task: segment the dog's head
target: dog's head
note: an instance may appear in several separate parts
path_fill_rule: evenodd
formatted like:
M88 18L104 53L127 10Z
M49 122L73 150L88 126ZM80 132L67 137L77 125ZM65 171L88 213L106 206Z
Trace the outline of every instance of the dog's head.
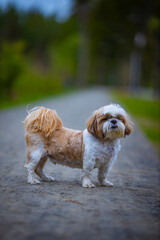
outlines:
M133 130L133 122L132 122L130 117L126 112L120 105L115 104L111 104L106 106L105 106L94 112L92 116L88 119L87 123L87 128L88 132L100 139L103 140L120 138L125 137L125 136L130 134Z

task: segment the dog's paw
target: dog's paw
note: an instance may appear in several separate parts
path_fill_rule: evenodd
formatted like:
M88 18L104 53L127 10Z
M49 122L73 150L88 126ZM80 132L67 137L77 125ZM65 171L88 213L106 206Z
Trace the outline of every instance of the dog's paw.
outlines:
M82 184L82 187L87 188L94 188L96 186L90 182L91 183Z
M87 188L93 188L96 186L88 179L84 179L82 183L82 187Z
M111 187L113 187L113 185L110 181L106 180L103 180L101 183L102 186Z
M50 176L45 176L45 178L43 180L47 182L50 182L55 181L54 177Z
M41 183L38 179L34 178L29 178L28 181L29 184L40 184Z

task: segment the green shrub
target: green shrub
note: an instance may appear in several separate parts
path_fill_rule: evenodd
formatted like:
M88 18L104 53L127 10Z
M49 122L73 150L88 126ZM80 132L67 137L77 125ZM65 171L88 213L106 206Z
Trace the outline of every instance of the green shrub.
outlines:
M19 42L11 43L4 43L2 46L1 52L0 69L0 93L1 97L7 96L7 97L11 98L12 96L12 90L16 80L22 72L24 68L24 60L22 54L22 53L24 49L24 42L20 41Z

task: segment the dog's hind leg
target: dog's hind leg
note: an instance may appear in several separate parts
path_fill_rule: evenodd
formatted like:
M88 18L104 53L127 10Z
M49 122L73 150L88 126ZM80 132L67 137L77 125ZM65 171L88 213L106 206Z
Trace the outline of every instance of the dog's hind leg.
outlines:
M48 176L44 173L43 168L47 160L47 159L46 155L45 157L41 158L40 161L39 161L37 166L35 170L36 174L44 181L51 182L49 181L54 181L55 180L52 176Z
M42 145L41 144L38 148L33 151L28 150L27 152L27 156L28 160L26 164L25 165L26 168L28 172L28 183L32 184L36 184L41 182L36 178L36 172L35 172L38 165L41 159L43 159L45 156L45 152Z

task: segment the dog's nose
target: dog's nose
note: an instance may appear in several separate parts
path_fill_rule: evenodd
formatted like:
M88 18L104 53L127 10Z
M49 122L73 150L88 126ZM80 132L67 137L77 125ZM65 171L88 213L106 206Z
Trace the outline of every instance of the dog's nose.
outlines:
M112 121L111 119L111 122L114 126L117 122L117 120L113 119Z

